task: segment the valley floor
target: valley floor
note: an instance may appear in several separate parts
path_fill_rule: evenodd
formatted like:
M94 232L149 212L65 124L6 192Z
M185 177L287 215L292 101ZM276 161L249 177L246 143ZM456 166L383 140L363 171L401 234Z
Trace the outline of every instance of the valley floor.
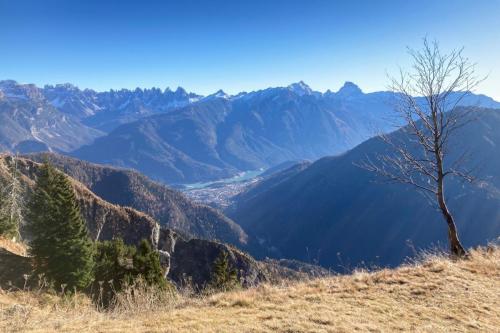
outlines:
M66 331L91 332L351 332L357 331L364 332L412 331L419 332L500 332L500 249L493 248L473 251L470 259L456 262L437 257L431 257L419 264L405 266L395 270L383 270L371 273L357 272L348 276L340 276L273 286L264 285L246 290L216 294L202 298L184 297L169 305L159 306L153 311L146 307L109 313L96 312L92 307L73 300L55 300L51 297L24 292L0 292L0 331L39 332Z

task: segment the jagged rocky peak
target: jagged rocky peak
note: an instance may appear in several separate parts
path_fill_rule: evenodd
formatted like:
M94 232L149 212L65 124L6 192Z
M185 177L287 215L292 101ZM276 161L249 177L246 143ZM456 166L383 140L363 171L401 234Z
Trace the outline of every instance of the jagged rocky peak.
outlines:
M299 82L291 84L288 87L288 89L300 96L304 95L308 95L312 94L313 91L312 90L309 86L302 81L299 81Z
M189 96L188 95L187 91L183 88L179 86L175 91L173 94L175 99L185 99Z
M346 81L342 87L341 87L337 93L338 96L347 97L355 96L358 95L363 94L362 90L355 84L353 82L347 81Z
M5 89L13 87L17 85L18 85L17 81L13 80L0 80L0 89Z
M80 90L77 86L70 83L63 83L61 84L56 84L55 86L49 85L47 85L43 88L49 89L53 89L63 91L78 91Z
M43 99L43 95L40 89L33 84L21 84L16 81L12 80L4 80L0 82L0 89L6 97L26 99L41 100Z

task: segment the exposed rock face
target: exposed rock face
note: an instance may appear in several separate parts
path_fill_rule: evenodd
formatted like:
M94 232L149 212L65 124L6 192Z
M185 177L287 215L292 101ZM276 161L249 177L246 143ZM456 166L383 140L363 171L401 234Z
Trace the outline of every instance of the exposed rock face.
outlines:
M171 280L179 286L191 285L196 290L200 290L210 282L212 277L214 264L215 260L225 251L228 255L229 267L236 269L240 283L244 287L254 286L263 282L278 282L284 279L299 279L330 275L329 271L318 266L290 260L275 260L267 259L263 261L257 261L251 256L229 245L217 242L197 239L185 240L176 235L172 235L175 238L174 247L170 253L170 268L168 276Z
M164 270L164 278L167 278L169 273L171 262L171 257L169 252L162 250L158 250L158 251L160 258L160 263Z
M158 249L165 251L172 254L175 248L176 242L179 237L179 235L174 231L170 229L161 228L159 238L158 245Z

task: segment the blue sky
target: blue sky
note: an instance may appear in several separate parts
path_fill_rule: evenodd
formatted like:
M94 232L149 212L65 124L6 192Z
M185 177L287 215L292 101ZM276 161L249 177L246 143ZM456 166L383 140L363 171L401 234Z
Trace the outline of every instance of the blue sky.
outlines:
M188 90L203 94L209 94L221 88L230 93L253 90L270 86L281 86L304 79L315 90L337 89L346 81L353 81L366 91L384 90L387 84L386 72L395 72L398 65L408 66L406 46L419 47L423 36L439 40L443 49L465 46L465 54L478 64L478 72L490 76L477 90L500 100L500 0L338 1L300 0L194 1L152 1L0 0L0 79L14 79L21 82L38 84L70 82L82 87L100 90L156 86L161 88L183 86Z

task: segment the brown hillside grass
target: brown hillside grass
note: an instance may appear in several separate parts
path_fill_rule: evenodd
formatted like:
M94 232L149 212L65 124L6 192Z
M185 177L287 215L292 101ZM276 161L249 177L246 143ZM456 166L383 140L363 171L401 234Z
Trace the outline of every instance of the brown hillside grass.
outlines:
M74 331L83 332L358 332L500 332L500 248L490 247L471 251L470 259L453 261L440 256L429 256L419 264L407 265L394 270L386 269L374 272L359 271L351 275L330 277L299 282L288 282L278 286L264 285L250 289L216 294L204 297L196 297L179 295L161 303L148 302L147 293L131 306L120 306L110 312L98 312L84 296L62 298L34 292L4 292L0 294L0 331L11 332L50 332L55 331L70 332Z
M0 236L0 248L6 249L7 250L17 255L23 256L27 256L27 246L23 243L13 241L4 237Z

